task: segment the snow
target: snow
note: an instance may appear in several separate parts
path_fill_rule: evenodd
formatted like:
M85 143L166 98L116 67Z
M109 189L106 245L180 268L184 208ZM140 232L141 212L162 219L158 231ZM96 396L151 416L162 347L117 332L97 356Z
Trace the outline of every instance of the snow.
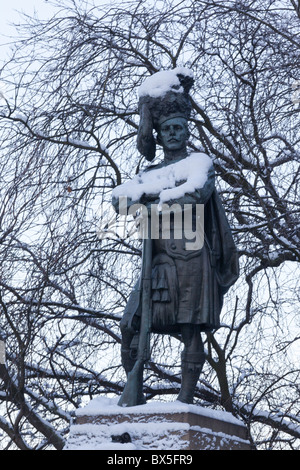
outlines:
M129 198L137 202L143 194L159 194L159 204L182 197L188 193L193 193L195 190L203 187L207 179L208 170L212 167L212 160L207 154L200 152L192 153L184 159L180 160L175 163L167 165L163 167L142 172L129 181L122 184L113 190L113 194L114 198L123 197Z
M160 97L165 95L168 91L172 91L180 93L184 91L179 79L177 75L180 74L186 76L193 77L193 72L189 69L183 67L179 67L172 70L161 71L154 74L147 78L141 86L139 87L138 92L139 97L146 96L150 96L154 98Z
M204 446L208 449L218 450L231 445L245 445L250 444L241 437L226 433L227 424L244 427L243 423L230 413L219 410L214 410L195 405L185 404L178 401L170 402L151 401L144 405L129 407L118 406L119 397L111 398L100 396L90 401L86 406L76 411L76 417L82 421L72 425L70 429L70 435L64 450L160 450L184 450L187 443L186 439L190 432L198 432ZM201 427L177 418L179 414L188 414L188 413L201 415L203 417L224 422L221 430L213 430L207 427ZM112 436L121 436L128 432L132 442L121 443L112 441ZM173 421L169 416L173 414L177 414Z
M186 432L189 430L189 423L138 423L105 424L89 424L73 425L71 428L71 432L79 437L79 442L77 436L77 448L83 445L86 450L85 438L89 435L90 443L90 449L98 450L102 449L108 450L115 449L129 450L137 449L136 445L132 443L127 443L123 444L111 442L106 442L105 436L120 435L128 432L136 442L141 436L147 436L148 439L152 440L156 440L158 432L160 436L165 436L163 444L161 441L162 448L170 448L178 445L177 439L174 438L174 434L181 431ZM91 439L94 439L95 443L91 443Z
M141 406L125 407L121 407L117 404L120 397L113 398L101 397L101 396L93 399L83 408L76 410L76 416L89 416L122 414L126 415L131 414L155 414L166 413L170 414L179 413L192 413L231 423L237 425L241 425L242 421L233 416L231 413L219 410L214 410L196 405L186 404L179 401L171 402L165 402L153 401Z

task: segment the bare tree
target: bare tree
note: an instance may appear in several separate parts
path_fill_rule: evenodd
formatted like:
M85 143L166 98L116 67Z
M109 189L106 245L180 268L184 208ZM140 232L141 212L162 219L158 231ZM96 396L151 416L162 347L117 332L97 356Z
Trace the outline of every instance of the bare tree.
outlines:
M299 448L299 316L299 105L297 91L299 80L299 6L297 2L265 0L245 1L164 1L159 9L151 3L130 0L110 7L93 5L84 0L57 2L57 13L49 22L26 18L10 60L1 67L1 93L0 241L0 337L6 344L7 363L0 365L0 423L2 446L24 449L62 448L75 409L97 394L121 393L124 377L120 364L118 324L133 283L138 276L141 250L140 241L114 233L110 238L100 239L96 233L109 222L111 190L146 164L136 150L138 118L136 89L146 77L159 70L181 66L191 67L196 79L193 100L190 149L206 151L214 159L219 190L231 224L240 254L242 277L226 297L221 328L206 338L207 363L196 394L199 404L226 409L243 419L248 426L253 445L263 449ZM149 398L169 399L178 392L180 383L179 364L180 343L177 338L153 337L153 355L144 389Z

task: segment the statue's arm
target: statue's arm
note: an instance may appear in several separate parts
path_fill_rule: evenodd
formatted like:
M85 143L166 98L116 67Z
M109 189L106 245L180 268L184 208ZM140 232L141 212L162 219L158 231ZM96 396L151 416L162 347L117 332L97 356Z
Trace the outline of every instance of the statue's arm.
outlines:
M205 204L210 198L215 188L215 175L214 168L212 165L210 169L209 169L206 182L202 188L196 190L195 193L196 202L200 204Z
M185 204L205 204L211 196L214 190L215 186L215 175L213 165L208 172L207 179L203 187L199 189L197 189L192 193L187 193L183 196L179 198L168 201L166 202L170 205L176 203L182 206ZM129 210L132 205L137 204L145 205L149 209L153 203L154 204L158 205L160 201L159 194L154 193L152 194L144 194L137 200L133 200L130 198L124 198L123 202L122 200L113 196L112 203L117 213L121 213L123 214ZM120 201L124 206L120 208Z
M186 193L183 197L175 199L169 202L170 205L176 203L182 206L185 204L204 204L208 201L212 194L215 188L215 174L213 166L208 171L207 179L203 187L199 189L197 189L192 193Z

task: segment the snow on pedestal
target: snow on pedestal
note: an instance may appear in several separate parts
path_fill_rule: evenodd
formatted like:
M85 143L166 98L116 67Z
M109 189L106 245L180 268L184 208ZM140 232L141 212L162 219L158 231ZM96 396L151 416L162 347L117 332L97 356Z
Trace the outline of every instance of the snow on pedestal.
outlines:
M114 399L100 397L94 399L85 407L76 411L76 423L71 426L68 441L65 450L170 450L250 450L250 445L247 439L247 431L243 423L228 412L213 410L194 405L184 404L178 401L172 403L158 402L150 402L145 405L130 407L121 407L117 405L118 398ZM121 440L125 435L127 442L113 442L116 437Z

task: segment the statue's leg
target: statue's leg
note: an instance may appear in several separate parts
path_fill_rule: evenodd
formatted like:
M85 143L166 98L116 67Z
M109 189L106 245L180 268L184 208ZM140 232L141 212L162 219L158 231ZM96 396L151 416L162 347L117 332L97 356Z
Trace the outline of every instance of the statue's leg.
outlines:
M181 389L178 396L178 400L185 403L193 403L194 394L199 377L205 361L205 357L204 348L201 336L199 325L181 324L181 330L182 340L184 344L184 349L182 353L182 370Z

